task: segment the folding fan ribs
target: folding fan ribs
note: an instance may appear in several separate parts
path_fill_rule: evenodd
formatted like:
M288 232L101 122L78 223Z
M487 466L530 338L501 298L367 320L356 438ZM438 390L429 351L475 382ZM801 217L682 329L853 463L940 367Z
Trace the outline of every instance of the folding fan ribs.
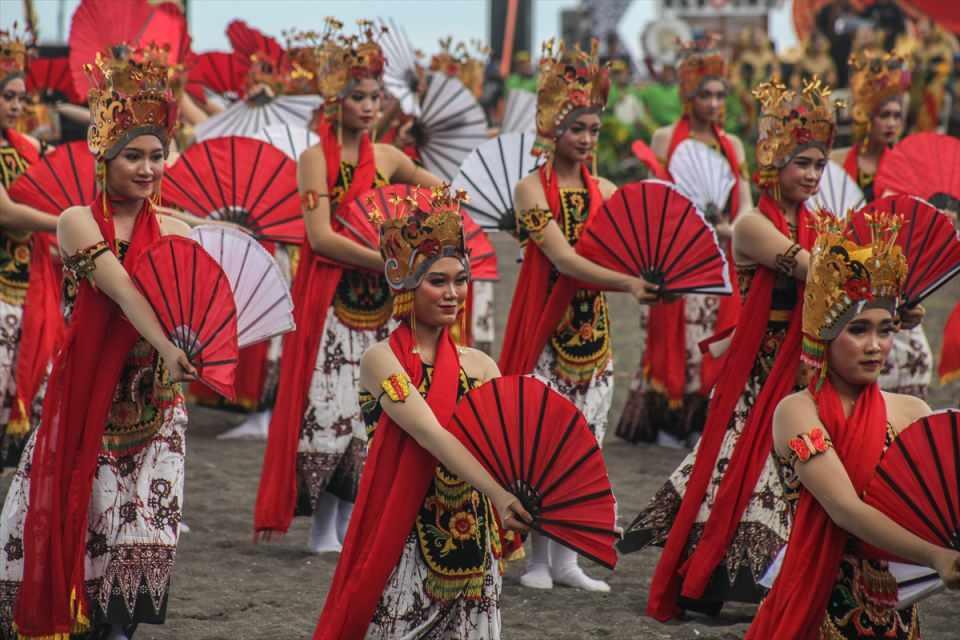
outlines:
M902 216L903 222L896 239L907 260L908 266L907 278L901 295L903 306L915 306L960 272L960 237L953 223L948 217L926 202L912 196L901 195L878 199L852 214L851 236L859 244L868 244L871 238L869 216L881 212Z
M133 280L152 307L167 337L184 352L199 374L199 380L223 396L234 399L234 382L238 360L237 313L227 276L214 259L195 241L179 236L166 236L155 242L140 255L132 271Z
M573 404L534 378L523 376L510 376L495 379L467 393L458 405L448 428L501 485L516 496L533 518L532 528L611 569L616 566L617 556L613 546L618 536L615 526L615 501L600 449L584 417Z
M386 29L380 41L386 62L383 81L386 89L399 102L403 112L418 118L421 112L417 94L417 88L419 81L417 54L404 29L391 18L385 21L381 17L380 22Z
M639 277L659 286L660 294L680 294L701 293L728 296L732 291L726 257L720 247L714 230L694 204L669 184L653 180L626 185L617 190L594 217L588 221L576 247L578 253L610 269Z
M191 146L165 174L163 194L165 202L199 216L232 222L249 229L258 239L294 244L301 242L304 236L304 228L296 182L296 165L284 152L262 141L235 136L210 140Z
M944 194L960 200L960 141L954 136L929 132L922 132L905 137L891 150L885 153L875 179L875 193L882 195L888 192L915 195L931 201L937 194Z
M73 85L68 58L64 56L60 57L38 58L30 61L26 78L27 90L31 93L39 92L47 96L58 93L71 102L80 104L84 100L78 95Z
M244 88L244 84L250 64L248 59L235 52L231 53L214 51L196 55L189 71L188 78L188 89L192 86L199 86L221 95L242 95Z
M371 190L338 207L333 217L342 225L341 234L374 250L379 250L380 225L373 221L374 217L382 216L388 219L396 219L400 214L396 202L398 197L401 201L413 196L422 208L428 208L430 189L402 184L397 184ZM498 276L496 254L493 246L484 232L469 216L466 212L462 211L465 241L466 247L470 254L470 265L472 277L479 280L496 280Z
M40 161L34 164L10 186L9 195L13 201L30 206L50 214L57 215L70 206L90 205L96 192L96 160L89 150L86 141L75 141L58 147L52 152L42 157Z
M831 160L826 166L820 181L818 191L815 195L808 199L806 205L810 209L816 211L825 211L843 219L850 211L861 208L865 201L864 194L857 184L841 166Z
M678 145L669 161L669 172L681 193L693 201L709 222L715 224L720 222L725 207L736 181L728 161L719 153L700 141L692 139L687 139Z
M458 79L441 74L431 74L427 90L421 104L422 114L413 127L413 132L418 144L418 150L428 170L448 181L452 180L460 164L472 150L487 140L487 126L485 112L475 97Z

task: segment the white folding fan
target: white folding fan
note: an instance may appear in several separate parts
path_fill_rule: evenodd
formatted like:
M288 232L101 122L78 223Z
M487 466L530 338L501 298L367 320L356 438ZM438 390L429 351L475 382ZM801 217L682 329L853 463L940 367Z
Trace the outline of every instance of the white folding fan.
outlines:
M511 90L507 95L502 123L500 129L501 133L526 132L536 133L536 94L529 91L519 90Z
M383 79L385 89L399 101L402 112L418 118L421 114L421 106L418 100L417 89L419 78L417 70L417 54L404 29L391 18L387 22L381 19L381 23L386 29L379 43L384 52L385 64Z
M484 142L467 156L452 183L453 190L465 190L470 198L463 206L477 223L486 230L514 232L516 227L514 205L514 190L518 182L542 164L542 158L531 155L535 137L534 133L508 133Z
M293 330L295 326L293 316L293 303L289 288L278 264L266 249L253 237L239 230L213 225L200 225L191 230L191 235L220 265L227 276L236 304L238 345L242 348Z
M865 202L864 194L857 184L841 166L833 161L828 161L820 180L818 192L806 201L806 205L808 209L815 211L827 211L841 218L845 217L850 210L858 210Z
M671 157L668 169L678 189L697 206L709 222L715 224L719 221L736 181L735 177L726 158L706 144L693 139L686 139L678 145Z
M321 97L316 95L295 95L270 98L263 96L237 102L218 114L195 126L194 133L197 141L203 141L211 138L229 136L251 136L266 127L278 124L286 124L297 127L308 128L314 112L322 103Z
M452 180L459 166L470 152L487 140L487 125L485 112L471 92L457 79L441 73L434 73L429 75L429 85L421 103L422 113L412 129L418 150L426 168L431 172L445 180Z
M303 151L320 142L319 137L307 128L283 124L276 124L261 129L250 136L268 143L282 151L296 162Z

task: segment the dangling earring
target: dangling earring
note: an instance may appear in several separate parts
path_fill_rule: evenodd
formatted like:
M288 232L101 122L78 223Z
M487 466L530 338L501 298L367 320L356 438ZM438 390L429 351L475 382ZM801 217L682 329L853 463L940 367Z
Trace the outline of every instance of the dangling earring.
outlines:
M468 334L467 305L463 304L460 308L459 319L460 341L461 346L470 346L470 337Z
M106 173L107 173L106 163L101 160L96 163L96 180L101 190L102 206L103 214L105 220L109 220L110 215L109 210L109 201L107 195Z
M411 329L411 333L413 337L413 354L419 354L420 352L419 345L417 337L416 324L416 318L415 311L411 308L408 318L409 318L409 324Z
M342 134L342 100L337 102L337 137L339 146L342 147L343 143Z
M158 180L157 186L153 194L150 195L149 201L153 207L155 213L159 218L160 214L160 208L162 201L162 188L163 176L162 173L159 182Z

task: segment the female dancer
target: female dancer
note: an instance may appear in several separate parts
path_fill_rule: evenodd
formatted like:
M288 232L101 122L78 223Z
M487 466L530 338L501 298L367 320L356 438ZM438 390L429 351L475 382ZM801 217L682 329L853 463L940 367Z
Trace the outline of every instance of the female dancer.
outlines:
M286 532L294 515L314 515L309 547L316 553L340 550L366 455L366 429L355 398L361 355L372 345L388 336L390 326L390 291L382 275L383 261L378 253L340 235L333 214L337 206L391 181L433 187L440 184L439 179L416 165L396 147L370 143L369 134L379 110L384 57L369 24L362 39L338 36L339 23L329 19L322 67L315 72L319 90L327 100L317 128L322 141L302 154L297 167L307 235L293 289L298 329L285 338L276 406L272 417L255 515L255 530L259 533Z
M905 103L911 77L901 56L866 50L852 55L850 59L853 129L853 147L833 151L831 158L842 166L863 191L867 202L884 195L874 192L874 177L882 161L884 153L898 141L903 132L907 106ZM893 392L912 394L924 399L932 377L933 361L932 351L922 327L911 320L913 326L903 327L894 335L894 344L879 382L882 389Z
M659 303L650 309L643 362L634 377L631 393L617 427L617 435L631 441L656 441L669 446L682 446L703 429L709 388L703 385L709 367L700 352L699 343L713 334L715 329L735 325L740 300L734 296L686 296L675 301ZM723 132L724 107L728 90L726 60L721 53L710 48L711 42L696 42L685 45L678 69L680 91L684 101L684 114L678 122L654 132L650 147L666 168L678 144L689 138L705 143L725 157L736 180L726 208L715 223L715 229L724 246L729 246L732 222L738 214L753 208L748 181L741 179L746 163L742 142L737 136Z
M780 574L748 633L748 639L884 638L910 640L920 637L917 607L895 610L897 583L885 561L868 558L857 541L865 542L912 562L934 568L949 588L960 588L960 552L935 546L912 534L860 499L882 454L904 428L931 411L923 401L912 396L881 392L878 380L896 330L893 313L908 269L900 249L886 241L896 223L891 217L877 218L878 232L866 247L845 240L843 224L825 215L817 221L819 234L812 252L803 311L804 358L816 371L809 387L780 401L773 420L775 454L788 487L799 492L791 501L796 515Z
M62 330L57 279L51 262L52 237L46 233L56 231L57 217L12 201L6 191L29 166L40 159L40 142L17 132L15 127L28 100L25 77L28 54L26 44L11 34L0 32L0 322L0 426L0 468L16 466L31 429L39 421L39 408L42 403L42 383Z
M5 546L0 558L0 615L6 626L15 621L20 638L49 638L90 631L92 638L127 639L139 623L163 623L179 530L183 489L185 409L178 382L196 376L184 353L168 340L150 306L134 286L127 271L141 252L162 235L189 233L185 224L157 213L151 200L159 191L167 145L175 125L176 109L164 60L142 51L124 51L98 58L89 102L93 118L88 138L103 180L102 192L89 207L71 207L58 218L58 239L67 267L79 285L63 347L51 373L41 426L27 445L0 518L0 538Z
M573 249L587 220L617 188L609 181L591 176L587 163L595 148L600 128L599 112L605 107L609 83L606 69L597 63L596 41L590 54L565 51L561 42L555 55L552 40L545 43L540 65L537 115L539 147L549 154L548 162L536 173L521 180L516 187L515 199L520 237L527 241L524 260L510 312L501 359L502 370L511 374L535 374L571 400L583 413L602 444L613 391L613 367L607 307L604 295L596 290L577 289L574 281L585 282L602 289L631 292L641 303L656 299L655 287L641 279L617 274L578 255ZM576 553L537 534L532 534L532 557L521 584L534 588L552 588L554 580L578 588L608 592L608 584L590 578L578 567ZM551 296L546 309L525 301L546 299ZM573 66L576 77L565 72Z
M461 395L500 374L496 364L480 350L456 347L449 333L465 303L470 275L458 199L444 187L434 190L430 204L421 211L416 204L398 203L413 210L382 225L381 246L387 279L394 292L393 315L402 322L385 341L372 345L362 357L360 372L360 404L372 438L369 457L340 561L314 636L315 640L447 638L495 640L500 638L501 546L495 510L506 528L523 531L530 518L517 499L498 484L445 428Z
M800 305L813 237L804 203L816 190L835 134L834 108L829 102L830 90L814 80L798 94L777 83L764 83L754 91L762 106L757 153L762 194L758 207L740 216L734 226L733 244L744 305L726 359L725 371L712 396L703 438L628 529L620 549L626 553L653 544L666 546L654 576L647 613L661 621L677 616L681 607L717 611L725 600L758 602L764 593L757 584L787 539L790 521L783 486L769 452L772 414L777 402L797 387L800 376Z

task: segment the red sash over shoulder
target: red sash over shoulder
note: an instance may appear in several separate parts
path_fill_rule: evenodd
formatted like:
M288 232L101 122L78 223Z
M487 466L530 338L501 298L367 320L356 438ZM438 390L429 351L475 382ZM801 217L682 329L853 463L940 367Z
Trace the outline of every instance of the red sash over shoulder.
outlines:
M84 566L88 509L103 434L113 395L127 356L140 336L116 304L84 279L80 285L71 321L50 377L32 461L29 503L24 532L24 575L15 610L15 622L22 637L47 637L81 631L89 621L90 608L86 600ZM159 222L148 200L138 214L123 264L126 269L135 263L140 253L161 236ZM106 219L99 197L90 207L104 239L113 247L116 236L113 224Z
M430 485L437 463L435 458L383 412L378 425L360 483L358 496L337 568L313 640L361 640L365 635L387 581L398 561ZM450 421L457 403L459 356L449 331L445 330L439 338L432 382L425 398L442 426ZM423 379L423 367L418 355L414 353L414 338L408 325L404 323L390 335L389 346L417 388Z
M292 520L296 503L296 455L301 425L307 401L310 383L323 333L325 320L343 271L342 267L313 252L307 238L301 247L302 263L296 273L292 289L296 329L284 337L276 405L272 416L255 510L254 530L286 532ZM350 185L340 202L348 202L373 187L376 169L373 146L366 135L361 139L357 167ZM332 192L339 174L341 151L336 135L326 121L321 121L318 129L323 147L327 170L327 191Z

